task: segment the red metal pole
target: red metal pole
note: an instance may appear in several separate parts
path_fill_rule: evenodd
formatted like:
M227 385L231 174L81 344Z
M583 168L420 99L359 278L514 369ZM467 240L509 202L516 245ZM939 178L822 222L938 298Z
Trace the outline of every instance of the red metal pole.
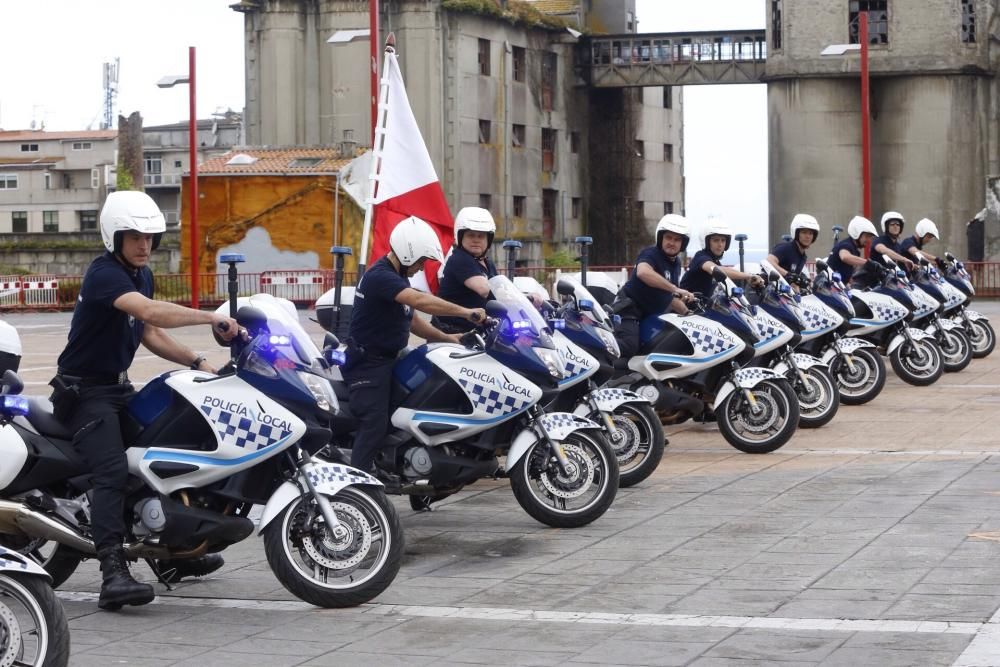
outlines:
M870 120L869 62L868 12L863 11L859 13L859 36L861 44L861 109L862 147L863 213L866 218L871 219L871 168L870 159L871 153Z
M371 144L374 149L375 142L375 131L377 123L377 113L379 90L378 63L380 43L379 36L379 15L378 0L369 0L370 10L369 14L370 30L369 38L370 48L370 95L371 117Z
M192 45L189 49L189 144L190 178L189 182L190 198L189 206L190 210L191 293L191 308L199 309L199 281L200 273L199 260L200 246L198 238L198 206L199 200L198 181L197 146L196 80L196 49Z

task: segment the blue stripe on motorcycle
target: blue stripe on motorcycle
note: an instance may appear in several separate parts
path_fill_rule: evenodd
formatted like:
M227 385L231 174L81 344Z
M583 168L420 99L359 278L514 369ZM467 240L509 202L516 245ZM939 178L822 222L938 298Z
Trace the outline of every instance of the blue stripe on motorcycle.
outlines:
M558 382L556 385L561 386L567 383L572 382L576 380L586 373L585 371L578 374L564 379Z
M892 320L874 320L852 319L848 322L852 325L866 326L871 325L891 324L899 321L904 318L900 317Z
M827 332L833 330L836 326L832 326L827 328L812 330L805 330L800 333L804 336L809 335L813 335Z
M757 349L775 339L781 335L779 334L760 341L754 344L754 348Z
M683 363L704 363L712 361L731 352L735 348L731 348L702 359L693 359L689 357L659 354L653 354L647 355L647 360L651 362L656 362L661 361Z
M204 465L227 466L235 466L261 457L268 454L288 440L292 436L288 436L267 447L241 457L233 459L221 459L208 456L177 452L149 451L143 456L143 460L164 461L180 462Z
M421 421L465 425L485 425L497 423L508 420L526 410L534 404L529 404L519 410L494 417L486 419L479 419L467 418L451 415L442 415L422 413L417 413L412 417L412 421Z

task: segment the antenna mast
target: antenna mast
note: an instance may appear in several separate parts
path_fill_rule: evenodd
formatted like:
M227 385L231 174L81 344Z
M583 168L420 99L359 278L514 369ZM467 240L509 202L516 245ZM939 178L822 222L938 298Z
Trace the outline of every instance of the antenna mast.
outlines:
M119 69L120 58L116 57L113 63L107 61L103 65L103 77L104 97L103 120L101 124L101 129L111 129L115 116L115 108L118 89Z

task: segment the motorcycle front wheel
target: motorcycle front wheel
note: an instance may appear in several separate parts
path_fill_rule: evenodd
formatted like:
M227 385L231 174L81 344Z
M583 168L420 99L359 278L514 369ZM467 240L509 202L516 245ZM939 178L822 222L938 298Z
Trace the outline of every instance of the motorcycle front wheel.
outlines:
M662 458L666 441L662 424L651 404L645 403L622 403L610 415L615 428L614 434L606 437L615 454L619 469L619 487L624 488L634 486L649 477L657 468ZM603 423L601 415L593 412L588 418L598 423Z
M840 393L836 383L827 369L815 366L803 371L804 383L800 381L794 384L800 412L799 426L803 428L817 428L823 426L833 419L839 409Z
M735 448L746 453L768 453L776 450L785 444L796 431L800 416L797 396L788 381L783 378L763 380L751 389L754 399L752 404L740 389L736 389L727 396L716 412L719 428L724 438Z
M272 571L285 588L300 599L315 605L330 608L356 606L372 600L389 586L398 572L402 559L404 544L403 532L396 510L381 488L349 486L328 498L342 530L339 536L329 529L315 500L311 495L302 495L294 501L264 529L265 554Z
M63 667L67 665L70 651L70 633L63 608L47 581L41 576L6 571L0 574L0 665L22 665L26 667Z
M939 347L931 338L915 339L912 343L908 340L896 347L889 356L891 364L895 372L903 381L915 386L927 386L937 381L943 373L942 355Z
M841 355L834 357L831 365L831 374L837 382L840 395L840 401L846 405L859 405L869 402L879 395L883 388L886 380L886 368L883 360L874 348L859 348L850 354L850 362Z
M560 528L573 528L587 525L604 514L614 500L619 484L618 463L611 447L599 431L576 431L566 436L560 443L570 463L570 470L564 473L550 451L549 443L538 441L528 449L508 472L514 496L522 508L532 517L548 526Z
M935 336L941 352L944 372L959 372L963 370L971 363L973 356L972 344L966 333L958 328L948 330L943 330Z
M971 321L971 333L970 337L973 348L973 354L974 358L983 358L991 354L995 346L995 331L987 320L981 319Z
M58 588L70 578L85 557L85 555L65 545L59 543L38 538L34 539L21 536L13 536L3 535L2 540L5 545L23 555L29 556L45 569L52 579L51 588Z

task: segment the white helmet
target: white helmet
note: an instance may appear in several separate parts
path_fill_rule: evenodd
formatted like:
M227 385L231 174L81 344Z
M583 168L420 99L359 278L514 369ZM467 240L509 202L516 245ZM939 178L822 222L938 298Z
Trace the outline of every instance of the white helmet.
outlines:
M156 249L166 228L164 216L150 196L141 191L116 191L109 194L100 213L100 226L103 243L109 252L119 252L121 247L119 232L130 231L153 235L152 249Z
M889 211L884 213L881 219L881 226L883 233L887 233L887 226L890 221L894 220L898 220L900 224L900 232L905 224L905 219L903 215L895 211Z
M661 247L662 237L664 233L668 231L680 235L683 239L680 251L685 252L690 239L689 224L685 217L678 214L667 214L662 217L657 225L655 232L655 238L657 247Z
M705 225L701 234L703 248L711 253L708 240L710 236L724 236L726 239L725 250L729 250L733 235L731 229L728 224L721 220L717 219L710 219Z
M916 224L915 231L916 235L921 238L928 234L932 235L935 239L941 239L936 224L928 218L923 218Z
M442 262L443 258L440 243L436 234L429 224L415 216L411 216L399 222L390 234L389 244L392 251L403 267L410 267L422 259L429 259Z
M454 231L455 245L461 247L461 242L464 231L470 230L487 233L487 252L491 246L496 232L496 225L493 217L487 209L476 207L464 207L458 213L454 222Z
M877 230L872 222L863 216L856 216L848 223L848 233L851 238L855 240L859 240L863 233L869 233L874 236L878 236Z
M797 213L793 218L790 225L790 233L794 241L798 241L798 231L802 229L813 230L817 239L820 231L820 226L816 218L811 215L803 213Z

